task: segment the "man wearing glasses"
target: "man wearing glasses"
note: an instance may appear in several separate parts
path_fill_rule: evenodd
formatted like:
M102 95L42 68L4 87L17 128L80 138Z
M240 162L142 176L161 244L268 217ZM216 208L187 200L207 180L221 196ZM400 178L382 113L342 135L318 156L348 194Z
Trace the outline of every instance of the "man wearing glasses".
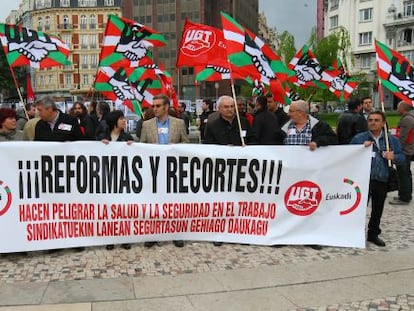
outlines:
M153 97L153 104L152 106L155 117L143 122L140 141L141 143L164 144L189 143L189 139L186 130L184 120L169 116L170 100L165 94L160 94ZM183 247L185 243L181 240L172 241L176 247ZM145 247L153 247L157 242L144 242Z
M291 103L288 114L290 119L282 128L282 131L284 135L284 145L308 145L312 151L321 146L333 145L337 144L337 137L335 133L328 124L309 115L309 107L308 103L302 100L298 100Z
M321 146L333 145L337 144L337 136L330 126L326 123L309 115L309 104L303 100L298 100L291 103L288 114L290 119L282 128L282 134L284 137L283 141L284 145L307 145L312 152ZM319 245L309 245L312 249L319 250L323 247Z
M387 193L387 184L389 175L388 162L393 161L398 165L404 163L404 156L399 141L391 135L388 135L389 143L389 151L387 151L386 145L386 141L383 128L386 122L385 114L381 111L369 113L367 120L368 122L368 131L362 132L353 137L350 144L362 144L366 147L372 146L373 150L371 165L371 171L369 189L369 196L371 200L371 206L372 210L368 226L368 230L367 241L371 242L378 246L383 247L387 244L379 237L381 232L380 225L381 218Z

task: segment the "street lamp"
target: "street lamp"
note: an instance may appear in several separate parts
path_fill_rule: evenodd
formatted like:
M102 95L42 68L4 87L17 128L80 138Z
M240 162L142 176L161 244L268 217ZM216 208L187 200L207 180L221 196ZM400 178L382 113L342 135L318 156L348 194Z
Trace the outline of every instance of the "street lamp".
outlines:
M218 82L215 82L214 87L216 91L216 100L218 98L218 94L219 84Z
M186 87L184 86L182 87L183 99L185 99Z

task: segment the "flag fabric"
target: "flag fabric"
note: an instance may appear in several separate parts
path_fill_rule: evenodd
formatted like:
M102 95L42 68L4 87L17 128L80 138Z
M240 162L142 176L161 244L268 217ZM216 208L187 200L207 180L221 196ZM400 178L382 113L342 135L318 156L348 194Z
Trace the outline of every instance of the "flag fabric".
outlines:
M282 81L293 74L283 63L279 57L257 36L249 30L244 28L239 24L232 17L221 11L221 17L224 37L226 42L227 57L232 69L232 73L235 72L245 76L249 76L254 80L256 79L268 85L270 84L270 81L278 78Z
M378 77L381 81L382 85L391 91L396 96L402 100L413 105L414 105L414 81L413 68L408 59L402 55L386 46L386 45L378 41L375 42L376 51L376 56Z
M119 17L114 15L110 15L107 24L104 35L100 58L100 67L105 67L109 66L114 67L137 67L146 64L152 63L152 60L149 49L154 46L159 47L166 44L166 40L161 34L150 28L134 21L124 18Z
M225 42L222 30L214 27L202 24L194 23L186 19L178 52L176 66L178 67L187 66L191 67L198 66L204 66L208 64L213 64L217 66L228 67L227 56Z
M324 79L330 84L327 84L328 89L342 102L348 99L358 84L358 80L350 76L346 71L344 66L340 60L337 60L330 68L326 69L324 75L323 73Z
M302 88L313 87L322 88L326 88L329 81L324 80L324 68L320 64L313 53L306 44L295 54L295 55L288 65L289 68L295 71L295 76L290 78L289 80L298 86Z
M232 79L236 79L245 80L251 84L253 80L248 76L243 75L245 74L240 74L237 72L231 71L230 65L225 66L221 66L209 64L205 66L198 66L194 67L196 75L195 81L219 81L234 78Z
M95 82L95 90L99 92L108 99L113 101L117 105L126 105L130 110L135 112L137 115L141 115L141 103L143 100L144 95L138 90L136 85L134 85L129 81L127 76L127 72L122 68L115 69L111 67L101 67L98 72Z
M68 60L69 52L69 47L57 37L49 35L40 31L36 31L31 29L15 25L5 24L0 24L0 37L6 56L8 62L11 67L24 66L29 66L33 68L45 68L64 65L69 65L72 63Z
M27 95L26 98L27 103L33 103L35 100L35 94L32 87L31 78L30 73L27 73L26 78L26 91Z

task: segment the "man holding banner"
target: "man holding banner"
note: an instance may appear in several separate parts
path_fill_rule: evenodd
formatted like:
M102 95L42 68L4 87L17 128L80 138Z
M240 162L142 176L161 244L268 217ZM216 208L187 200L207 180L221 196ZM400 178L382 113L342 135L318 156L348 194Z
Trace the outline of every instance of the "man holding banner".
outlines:
M298 100L291 103L289 110L289 114L290 120L281 128L285 137L284 142L285 145L307 145L312 152L321 146L333 145L337 144L337 139L336 135L328 124L309 115L309 107L308 103L302 100ZM319 245L309 245L312 249L319 250L323 248Z
M371 165L371 171L369 189L369 196L371 200L372 211L368 226L368 232L367 241L371 242L378 246L383 247L387 244L378 236L381 234L380 223L387 192L387 185L389 174L388 165L393 161L398 165L403 164L405 158L402 152L400 143L396 138L391 135L388 136L383 130L386 122L385 114L380 111L375 112L371 112L368 117L368 131L360 133L353 137L350 144L362 144L366 147L372 146L373 150ZM386 140L389 139L389 147L388 150Z
M189 143L189 139L187 133L185 124L183 120L168 115L170 104L170 100L165 94L159 94L153 97L153 105L152 105L155 117L143 122L140 143L164 144ZM185 243L181 240L173 240L175 247L183 247ZM143 243L147 247L152 247L157 243L152 241Z

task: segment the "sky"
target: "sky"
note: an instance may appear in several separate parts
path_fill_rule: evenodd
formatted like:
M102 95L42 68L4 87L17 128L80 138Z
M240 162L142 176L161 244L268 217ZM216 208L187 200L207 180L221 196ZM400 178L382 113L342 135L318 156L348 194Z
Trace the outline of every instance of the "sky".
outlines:
M279 34L286 30L290 32L294 36L296 49L299 49L308 41L313 27L316 27L316 16L317 0L259 0L259 11L264 12L267 19L268 26L276 28Z
M312 28L316 25L316 8L317 0L259 0L259 10L264 11L267 18L267 22L270 27L276 27L277 31L281 34L284 30L288 30L295 38L295 43L297 50L309 39ZM0 22L4 22L11 10L18 8L20 0L2 0L1 3L0 18Z

